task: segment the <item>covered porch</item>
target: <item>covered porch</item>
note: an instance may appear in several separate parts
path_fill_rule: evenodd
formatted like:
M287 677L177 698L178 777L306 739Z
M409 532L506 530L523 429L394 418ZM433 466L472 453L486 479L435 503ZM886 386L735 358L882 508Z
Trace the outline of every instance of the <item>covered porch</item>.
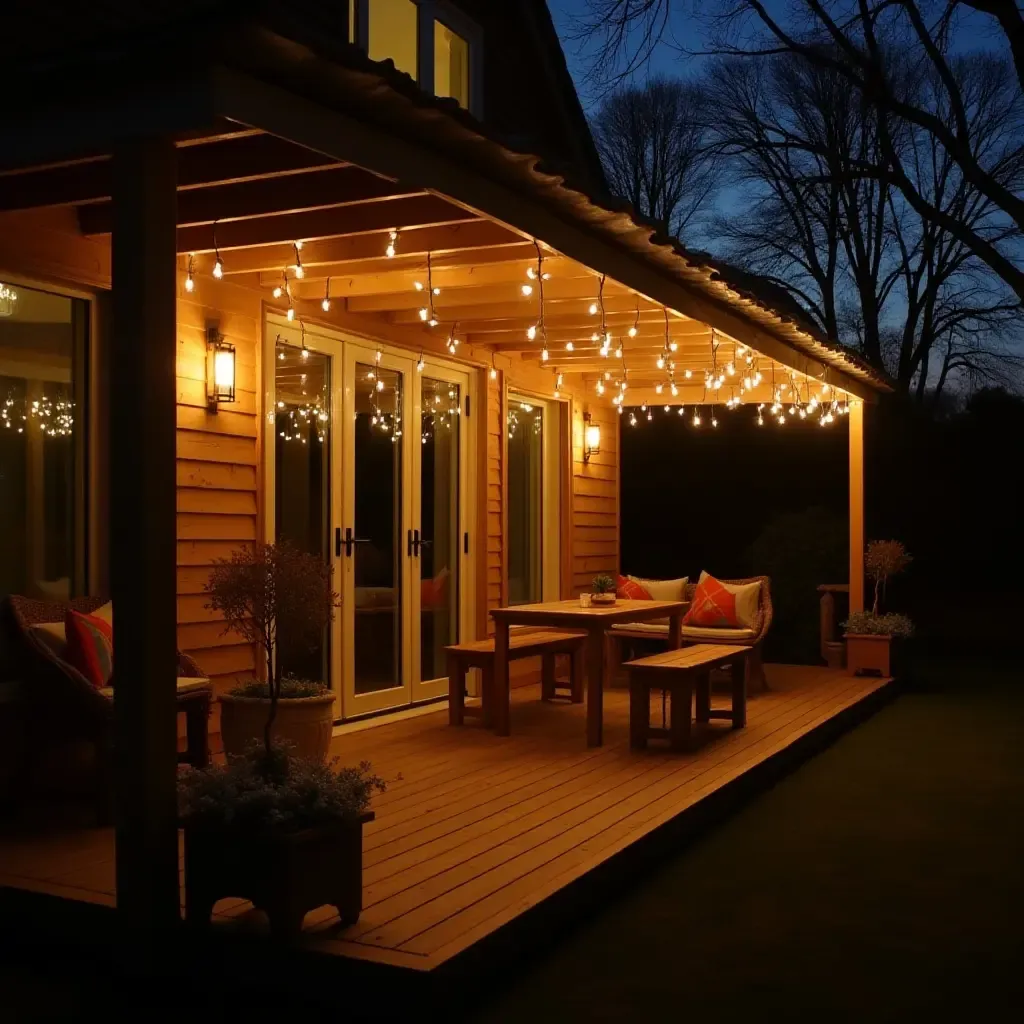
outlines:
M5 882L106 904L119 894L123 918L143 930L178 922L180 894L175 806L175 647L183 649L222 688L252 673L256 661L205 609L203 577L213 559L269 535L265 456L274 409L268 406L268 318L308 330L331 330L370 345L454 362L472 375L477 403L467 480L474 504L465 528L471 603L464 611L465 638L486 636L490 610L510 603L507 428L518 396L548 399L557 411L558 561L547 584L565 599L587 589L594 575L619 571L618 429L653 402L707 415L783 416L832 414L850 427L850 608L863 605L863 410L883 383L850 355L830 347L622 210L573 189L538 161L487 137L471 119L428 103L374 71L330 62L311 49L266 33L233 42L230 63L212 65L203 81L138 82L147 115L99 78L83 104L105 115L92 121L63 105L20 112L4 166L2 265L16 282L89 286L105 311L97 406L110 409L92 463L106 475L94 518L88 591L109 593L118 609L117 827L67 841L87 855L67 872L61 854L5 841ZM580 743L579 708L541 706L529 686L515 689L513 716L535 725L507 740L474 731L448 731L441 711L338 737L346 761L366 751L384 776L404 775L380 801L367 844L367 911L353 934L315 938L346 954L420 969L439 965L794 743L886 685L815 669L778 669L778 686L752 703L747 729L710 742L692 756L637 758L624 749L626 698L611 690L606 703L609 741L597 752ZM487 796L463 827L442 826L428 852L411 836L436 808L471 797L464 787ZM232 402L211 400L207 361L210 331L233 348ZM509 807L536 798L524 839L518 839ZM550 804L579 816L569 832L543 810ZM477 860L515 840L516 857ZM523 772L535 774L537 790L521 795ZM329 930L329 922L310 917L306 929Z

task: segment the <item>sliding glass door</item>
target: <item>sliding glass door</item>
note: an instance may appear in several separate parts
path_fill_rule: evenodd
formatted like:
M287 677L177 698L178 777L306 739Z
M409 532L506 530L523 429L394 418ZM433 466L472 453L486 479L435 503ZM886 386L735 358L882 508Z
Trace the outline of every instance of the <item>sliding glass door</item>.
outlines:
M304 329L270 318L267 337L275 365L267 400L274 419L275 444L267 446L268 538L288 539L331 563L342 606L332 628L317 651L292 652L281 646L288 672L326 679L337 694L339 718L350 718L442 697L447 693L445 647L465 635L472 591L470 517L471 498L466 478L471 442L466 424L471 382L468 374L448 364L418 361L402 352L341 337L323 329Z

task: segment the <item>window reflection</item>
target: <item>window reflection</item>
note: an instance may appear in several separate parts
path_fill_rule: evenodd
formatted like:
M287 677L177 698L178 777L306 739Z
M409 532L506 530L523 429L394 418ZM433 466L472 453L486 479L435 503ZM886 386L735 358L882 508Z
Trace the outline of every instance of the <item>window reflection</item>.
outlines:
M434 21L434 95L453 98L464 108L469 108L469 45L466 40L440 21Z
M369 0L368 55L373 60L391 59L397 69L417 79L417 23L418 5L411 0Z

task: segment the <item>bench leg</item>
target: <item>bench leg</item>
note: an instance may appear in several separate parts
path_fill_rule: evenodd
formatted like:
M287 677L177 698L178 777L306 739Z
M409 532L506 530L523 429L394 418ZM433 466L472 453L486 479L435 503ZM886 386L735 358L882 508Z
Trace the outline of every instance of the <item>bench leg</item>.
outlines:
M509 625L504 621L495 621L495 628L492 694L495 732L504 737L510 734L510 692L509 669Z
M684 751L690 748L691 729L692 684L689 675L672 684L670 690L670 746L673 751Z
M465 666L461 659L455 654L448 654L449 700L449 724L453 726L460 726L464 724L465 701Z
M696 674L696 712L695 717L697 722L706 723L710 721L710 683L711 671L708 667L699 670Z
M732 724L734 729L743 728L746 723L746 672L747 656L742 656L733 660L731 667L732 695Z
M630 744L632 749L643 750L647 747L648 735L650 720L650 693L649 688L642 680L630 677L630 714L629 718Z
M556 692L556 659L554 654L550 652L543 652L541 656L542 660L542 678L541 683L542 691L541 695L543 700L549 701L554 699Z
M493 662L489 662L481 667L481 704L482 724L487 728L492 728L494 724L494 673Z
M574 647L570 654L571 703L584 703L584 644L581 643Z

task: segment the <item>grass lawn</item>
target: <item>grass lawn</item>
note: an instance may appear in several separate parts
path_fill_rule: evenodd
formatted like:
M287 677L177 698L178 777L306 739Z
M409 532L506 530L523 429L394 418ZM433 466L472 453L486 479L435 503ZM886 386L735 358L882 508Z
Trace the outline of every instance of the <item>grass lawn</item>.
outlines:
M946 666L929 671L930 687L907 692L623 897L605 908L506 991L479 1017L481 1022L633 1020L946 1020L958 1010L969 1020L1024 1019L1024 980L1024 680L1018 668Z

